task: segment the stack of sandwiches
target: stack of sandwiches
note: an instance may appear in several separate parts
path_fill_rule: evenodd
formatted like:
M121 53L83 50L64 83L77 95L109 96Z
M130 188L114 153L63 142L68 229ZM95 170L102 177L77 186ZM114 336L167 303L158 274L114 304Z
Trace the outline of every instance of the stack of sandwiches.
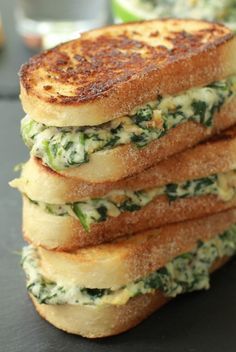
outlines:
M22 251L22 265L26 274L27 290L39 314L55 326L68 332L92 338L114 335L132 328L165 303L179 294L209 288L209 274L220 267L236 253L236 59L236 40L231 31L222 25L202 21L166 19L107 27L83 34L80 39L68 42L34 57L22 67L20 75L22 105L27 115L22 121L21 129L23 140L30 150L30 159L23 167L20 177L10 183L23 194L23 234L29 244Z

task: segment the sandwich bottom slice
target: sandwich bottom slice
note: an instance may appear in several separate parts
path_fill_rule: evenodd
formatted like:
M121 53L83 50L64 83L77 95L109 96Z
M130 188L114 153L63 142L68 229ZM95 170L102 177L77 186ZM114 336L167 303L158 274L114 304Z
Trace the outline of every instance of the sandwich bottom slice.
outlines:
M26 274L28 291L40 315L57 327L68 332L91 338L102 337L118 334L132 328L161 306L179 294L209 288L209 277L211 272L217 269L236 253L236 208L219 214L197 220L174 224L98 246L79 250L73 253L54 252L31 246L24 247L22 255L22 265Z

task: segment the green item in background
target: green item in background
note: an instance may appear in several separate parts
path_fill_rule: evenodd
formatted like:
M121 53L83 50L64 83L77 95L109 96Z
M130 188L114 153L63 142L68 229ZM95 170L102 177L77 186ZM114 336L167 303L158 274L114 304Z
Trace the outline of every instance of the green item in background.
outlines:
M114 18L116 23L129 22L134 21L138 21L143 19L147 19L147 15L146 11L143 11L143 9L136 5L133 1L121 0L112 0L112 9ZM151 19L150 15L149 16Z
M127 22L139 20L146 20L155 18L172 17L176 17L200 19L223 22L231 28L231 29L236 30L236 0L112 0L113 13L116 22Z

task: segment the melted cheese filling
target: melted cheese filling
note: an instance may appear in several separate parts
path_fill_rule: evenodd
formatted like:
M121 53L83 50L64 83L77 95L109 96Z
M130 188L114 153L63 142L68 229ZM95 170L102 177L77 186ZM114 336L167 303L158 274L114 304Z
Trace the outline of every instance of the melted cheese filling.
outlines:
M140 148L144 147L152 141L160 138L166 134L171 129L189 120L202 124L207 128L211 128L213 125L214 116L228 100L234 96L236 92L236 77L232 76L227 79L213 83L205 87L193 88L183 93L174 96L158 97L156 101L150 103L136 109L132 112L130 116L121 117L99 126L89 127L60 127L47 126L32 120L28 115L23 119L21 128L22 136L26 144L30 149L32 155L42 159L43 163L47 165L52 169L58 171L72 167L77 167L82 164L89 162L90 155L96 152L103 150L111 149L117 146L131 143Z
M236 253L236 225L234 225L222 234L209 241L205 242L199 241L193 251L182 254L171 261L165 266L150 274L115 290L108 288L100 289L80 287L69 282L65 282L63 278L57 282L51 282L44 277L41 268L40 259L36 247L28 246L23 249L22 256L22 265L26 274L27 286L28 291L41 303L48 304L98 305L109 304L119 305L127 303L130 298L147 293L153 293L157 290L161 291L166 297L174 297L182 293L209 288L209 272L215 261L220 258L225 257L230 257Z
M116 217L125 212L132 212L140 210L147 205L158 196L164 195L168 197L169 201L173 201L182 198L205 195L216 195L222 200L227 202L234 198L236 194L236 171L231 171L211 176L200 179L185 182L178 184L169 184L165 186L153 188L148 190L136 191L114 190L102 198L90 199L70 204L58 205L39 202L31 200L35 205L39 206L42 210L58 216L72 216L79 220L86 231L89 231L91 224L98 223L104 221L110 217Z

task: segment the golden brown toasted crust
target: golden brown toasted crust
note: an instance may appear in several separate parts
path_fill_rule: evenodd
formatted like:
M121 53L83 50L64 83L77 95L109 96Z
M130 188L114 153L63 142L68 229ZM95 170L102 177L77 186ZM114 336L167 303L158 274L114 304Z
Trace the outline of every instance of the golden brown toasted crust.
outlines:
M224 132L223 132L212 140L209 141L171 157L138 174L120 181L115 182L95 183L87 183L72 177L63 176L53 171L42 164L41 160L32 157L25 165L22 172L21 178L10 182L11 186L16 187L24 194L33 200L54 204L59 204L72 203L83 199L101 197L114 190L132 190L136 191L165 185L171 183L179 183L190 180L206 177L213 174L223 173L236 168L236 126Z
M132 236L127 236L113 242L101 245L78 250L72 253L49 251L38 247L41 264L41 271L44 277L53 282L72 282L80 287L95 288L110 288L115 290L148 275L164 266L178 256L184 253L189 252L196 248L198 241L206 242L219 235L236 223L236 209L232 209L218 214L198 219L165 226L161 228L139 233Z
M23 196L23 230L25 239L37 246L41 246L47 249L52 249L60 251L69 251L114 240L116 238L165 225L165 224L177 222L209 215L223 211L232 208L236 205L236 198L228 202L221 201L216 196L210 195L205 196L198 196L180 199L170 203L165 196L159 196L146 206L140 210L135 212L125 212L117 217L111 217L103 222L91 225L90 232L86 232L81 225L79 220L71 216L59 216L53 215L42 210L39 206L35 205Z
M236 97L224 104L219 113L216 114L214 122L214 128L210 130L199 124L191 121L182 124L172 129L163 137L150 143L145 147L140 149L131 144L119 146L113 149L101 151L92 154L89 162L74 168L69 168L60 172L62 175L76 178L83 181L96 183L116 181L140 172L158 162L197 144L198 143L207 139L211 136L236 124Z
M65 305L51 305L39 304L37 300L32 295L30 296L34 304L36 309L41 316L43 318L58 328L70 333L80 335L89 338L100 338L119 334L128 330L136 326L154 312L160 308L170 300L158 291L154 294L146 294L130 299L127 304L118 306L108 305L100 307L93 306ZM227 262L229 258L223 258L216 261L211 271L217 270Z
M129 113L136 107L156 99L157 95L163 95L174 94L188 89L194 86L202 86L236 73L236 65L234 55L236 48L236 40L231 31L222 25L202 21L168 19L112 26L96 30L83 34L80 39L63 44L32 58L21 70L21 98L24 110L34 119L46 124L56 126L72 126L95 125L100 124Z

